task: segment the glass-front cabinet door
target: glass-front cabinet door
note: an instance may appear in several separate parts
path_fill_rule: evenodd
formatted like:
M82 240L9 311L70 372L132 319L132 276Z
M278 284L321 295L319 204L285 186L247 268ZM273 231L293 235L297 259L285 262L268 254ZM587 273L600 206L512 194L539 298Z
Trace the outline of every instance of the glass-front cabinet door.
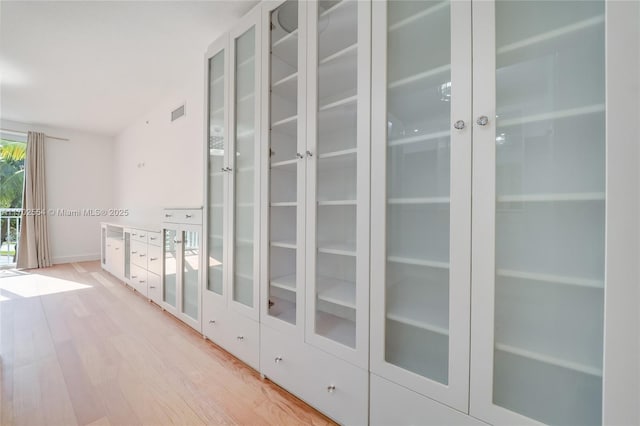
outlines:
M358 365L366 366L368 349L369 225L369 164L370 34L371 3L351 0L308 2L308 19L307 152L307 185L306 277L307 285L306 340Z
M263 12L263 39L268 42L263 60L263 90L264 102L263 116L264 140L268 140L263 155L263 210L266 221L262 231L264 260L263 268L264 295L261 310L262 321L276 327L285 328L289 333L293 326L301 335L304 330L304 311L301 307L304 302L305 279L304 274L304 215L306 155L305 118L305 103L306 17L307 1L289 0L281 2L273 2L271 7Z
M471 3L467 1L391 1L373 3L372 163L371 284L372 291L371 368L374 373L463 411L467 411L468 396L469 349L471 152L471 33Z
M190 318L195 321L200 322L200 258L201 250L200 235L201 233L199 229L186 229L182 231L181 258L182 262L181 271L181 312Z
M163 292L162 301L170 307L177 308L177 290L178 256L180 255L178 243L178 238L179 232L175 229L164 229L163 232L164 255L163 270Z
M229 59L228 36L225 35L211 45L207 52L205 69L207 74L207 107L206 140L204 154L206 175L204 188L205 212L205 237L202 244L206 244L205 269L207 275L202 294L202 315L203 333L209 337L216 335L213 328L220 313L226 310L228 287L228 261L230 246L229 239L231 235L228 224L229 220L230 205L228 201L229 193L230 172L228 127L229 111L228 107L229 91L228 71Z
M259 251L258 238L260 226L260 187L259 150L260 98L259 94L260 80L260 10L256 9L252 14L248 15L231 35L231 49L232 71L230 84L232 92L231 101L231 143L230 150L233 154L230 159L232 211L231 216L232 244L231 265L231 306L258 321L258 303Z
M474 103L474 183L478 189L474 194L473 305L474 321L471 413L492 422L514 424L533 423L594 425L602 423L604 293L605 255L605 1L509 1L483 2L474 8Z

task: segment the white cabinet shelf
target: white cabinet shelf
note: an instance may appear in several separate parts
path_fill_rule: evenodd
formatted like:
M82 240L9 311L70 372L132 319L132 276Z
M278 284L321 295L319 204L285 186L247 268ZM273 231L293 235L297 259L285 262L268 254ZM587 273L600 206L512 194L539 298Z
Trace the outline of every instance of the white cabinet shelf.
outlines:
M440 204L450 204L450 197L418 197L416 198L390 198L387 200L388 204L393 205L417 205Z
M296 291L296 278L295 274L291 274L284 276L275 278L270 281L271 286L289 291L294 292Z
M339 343L352 348L355 344L355 332L356 326L355 322L349 320L341 317L320 311L317 311L316 316L316 332L320 335Z
M565 360L534 352L508 345L499 343L496 343L496 350L516 355L528 359L537 361L566 369L573 370L577 372L601 378L602 376L602 369Z
M519 279L523 280L574 286L603 290L604 288L604 284L602 280L567 276L545 274L511 270L503 269L496 269L496 275L500 277L506 277Z
M605 201L605 192L594 192L592 193L569 193L547 194L533 194L511 195L499 195L496 200L501 203L514 202L565 202L597 201Z
M271 241L270 245L273 247L285 248L290 249L296 249L297 247L295 241Z
M319 62L320 65L323 65L333 61L345 58L349 56L354 56L357 52L357 43L354 43L326 57L322 58Z
M429 141L438 140L450 137L450 131L440 131L427 134L422 134L391 140L389 140L388 145L390 147L401 146L418 143Z
M356 256L356 251L355 244L351 243L333 242L318 242L318 247L317 249L319 253L331 254L335 255L348 256Z
M423 19L437 14L439 12L447 12L450 3L446 1L442 1L432 6L399 21L394 23L390 23L388 27L388 32L392 33L393 32L410 26L417 25L424 25Z
M346 281L330 277L318 276L316 284L318 291L318 299L327 302L353 309L356 309L356 293L355 295L356 284L353 282Z
M499 128L502 129L515 126L545 121L557 120L584 116L593 114L604 113L605 109L604 104L596 104L587 106L563 110L555 111L510 119L498 119L497 123Z

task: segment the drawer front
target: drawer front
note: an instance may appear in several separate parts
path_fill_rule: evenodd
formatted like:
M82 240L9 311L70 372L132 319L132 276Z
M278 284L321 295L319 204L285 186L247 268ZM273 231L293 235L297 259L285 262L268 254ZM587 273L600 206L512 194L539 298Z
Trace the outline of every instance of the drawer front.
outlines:
M232 311L228 311L226 315L226 319L224 324L226 345L221 345L235 356L257 370L259 369L259 323Z
M131 276L130 280L133 287L137 291L146 297L148 296L147 281L147 270L136 265L131 265Z
M149 272L147 274L147 297L151 300L157 304L160 304L162 297L161 277L157 274Z
M267 326L262 325L260 343L261 373L271 380L290 392L302 398L305 385L307 381L305 378L309 371L308 359L305 346L303 342L297 340L297 336L288 336L282 333L272 329Z
M147 232L147 241L149 245L161 247L162 243L162 236L161 232Z
M130 260L133 265L136 265L144 269L147 269L147 257L148 259L147 250L147 244L136 241L131 243L130 256Z
M486 424L474 418L380 377L371 373L370 392L370 424L384 426L392 424L397 426L418 424L428 426L452 425L471 426L486 426Z
M310 350L310 355L308 359L308 379L302 397L318 409L341 424L350 425L364 425L368 423L368 390L369 372L364 370L325 352L308 346Z
M207 306L203 306L203 312L202 323L203 333L207 338L216 344L226 349L227 343L226 328L230 328L231 324L228 324L226 307L223 307L215 312L207 312L212 310L210 309L207 310Z
M163 221L171 223L192 224L202 224L202 209L165 209L163 215Z
M159 275L161 274L162 264L162 248L159 246L147 245L147 267L148 271L153 273Z
M132 229L131 232L131 239L132 241L136 241L147 244L147 231L136 229Z

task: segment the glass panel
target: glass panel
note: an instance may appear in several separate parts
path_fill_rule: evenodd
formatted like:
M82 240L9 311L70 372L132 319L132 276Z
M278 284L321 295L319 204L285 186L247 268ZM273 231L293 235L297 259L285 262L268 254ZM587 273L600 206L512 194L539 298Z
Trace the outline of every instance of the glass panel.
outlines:
M605 92L604 1L497 1L496 6L497 121L496 140L496 219L495 338L493 403L547 424L601 424L604 284L605 191Z
M177 255L176 247L177 233L175 230L167 229L163 229L164 249L164 274L163 297L163 301L176 308L176 303Z
M271 13L270 100L270 207L269 211L270 233L269 261L270 265L269 306L268 314L293 324L296 322L296 298L297 284L296 280L297 226L297 184L298 160L297 156L298 104L298 1L288 0Z
M224 51L221 51L209 60L209 158L208 162L209 178L208 190L209 210L208 274L207 289L218 294L223 294L223 244L224 184L224 156L225 142L224 138L225 132L225 107L224 98L225 76Z
M256 68L255 57L255 26L235 40L235 115L235 166L233 171L235 178L234 216L235 220L234 245L234 286L233 299L249 307L253 307L253 285L254 223L254 172L256 136L255 127L255 72Z
M183 270L182 305L183 312L192 318L198 319L198 310L199 268L200 244L199 237L199 233L195 231L184 231L182 239Z
M126 278L130 278L130 259L131 255L130 250L130 233L125 231L124 236L124 254L125 258L124 263L124 275Z
M318 109L317 138L316 237L317 242L315 287L316 295L315 330L318 334L350 347L355 347L356 333L356 254L357 154L357 49L358 1L319 1L318 6Z
M450 188L451 155L450 150L451 70L450 1L390 1L388 5L387 52L387 169L386 173L387 219L386 250L386 309L385 358L387 362L440 383L448 384L449 334L449 294Z

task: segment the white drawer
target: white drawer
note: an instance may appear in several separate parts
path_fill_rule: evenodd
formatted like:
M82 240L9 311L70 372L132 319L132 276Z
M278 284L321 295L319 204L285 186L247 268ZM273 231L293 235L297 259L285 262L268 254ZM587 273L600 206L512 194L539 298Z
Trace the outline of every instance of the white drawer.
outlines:
M224 326L225 342L222 346L235 356L253 368L259 370L259 343L260 327L259 323L242 315L229 310L225 316L225 322L220 326Z
M153 273L159 275L161 274L162 264L162 249L160 246L148 245L147 248L147 267L148 271Z
M131 278L130 276L131 283L135 290L142 294L143 296L148 297L147 280L147 270L136 265L131 265Z
M162 245L162 236L161 232L148 232L147 235L147 241L149 245L161 247Z
M226 348L227 344L225 331L231 327L227 319L227 309L223 305L222 308L213 313L211 312L203 313L202 322L203 334L210 340L221 347Z
M161 277L159 275L149 272L147 274L147 297L151 300L157 304L160 304L162 297Z
M165 209L163 213L163 221L170 223L193 224L202 224L202 209Z
M308 359L308 367L309 377L303 394L304 399L308 401L320 411L342 424L349 425L366 425L368 421L368 386L369 372L364 370L325 352L308 346L310 350L310 355Z
M286 389L290 392L302 398L304 389L306 383L305 376L307 375L309 368L305 345L295 334L289 336L274 330L265 325L261 325L261 330L260 365L262 374L275 383Z
M147 244L147 231L136 229L131 229L131 239L132 241L136 241Z
M383 426L392 425L398 426L418 424L428 426L453 425L476 426L487 426L483 422L394 383L371 373L370 392L370 424Z
M147 245L148 244L136 241L132 241L130 249L130 262L134 265L136 265L144 269L147 269Z

